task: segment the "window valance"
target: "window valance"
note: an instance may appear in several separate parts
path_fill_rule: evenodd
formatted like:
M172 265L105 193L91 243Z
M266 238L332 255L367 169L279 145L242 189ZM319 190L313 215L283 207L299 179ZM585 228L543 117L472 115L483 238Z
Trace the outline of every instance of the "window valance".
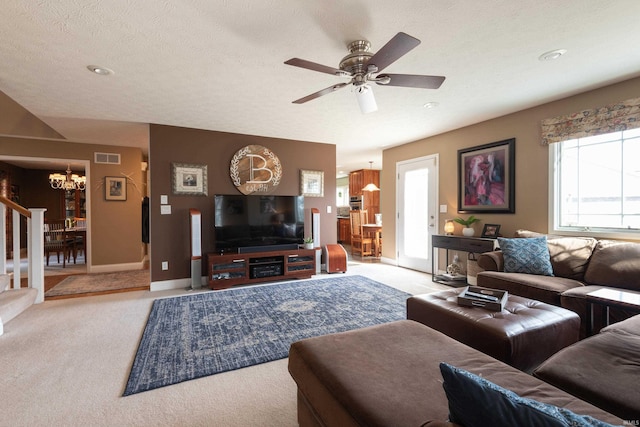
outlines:
M571 114L543 120L541 125L542 129L541 145L547 145L558 142L573 139L632 129L640 127L640 98L634 98L614 104L592 109L585 110Z

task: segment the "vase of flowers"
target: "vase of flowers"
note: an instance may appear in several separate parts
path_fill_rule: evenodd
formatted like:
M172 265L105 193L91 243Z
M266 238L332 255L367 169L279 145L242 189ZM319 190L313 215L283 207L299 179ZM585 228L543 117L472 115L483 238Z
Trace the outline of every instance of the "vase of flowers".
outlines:
M464 227L462 231L463 235L467 237L471 237L475 234L475 230L472 227L473 224L480 221L479 219L472 215L466 219L466 220L460 217L454 219L454 221L460 224Z

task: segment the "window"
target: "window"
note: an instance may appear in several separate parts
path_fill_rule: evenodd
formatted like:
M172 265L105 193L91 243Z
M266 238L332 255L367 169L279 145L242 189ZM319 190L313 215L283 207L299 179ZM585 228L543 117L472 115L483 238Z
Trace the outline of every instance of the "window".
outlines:
M337 186L336 191L337 189L336 196L336 205L339 207L345 206L349 206L349 187L350 186L347 185L343 186Z
M550 145L550 164L552 168L550 198L552 229L556 232L576 231L583 233L619 235L640 233L640 129L628 130L587 137L568 140Z

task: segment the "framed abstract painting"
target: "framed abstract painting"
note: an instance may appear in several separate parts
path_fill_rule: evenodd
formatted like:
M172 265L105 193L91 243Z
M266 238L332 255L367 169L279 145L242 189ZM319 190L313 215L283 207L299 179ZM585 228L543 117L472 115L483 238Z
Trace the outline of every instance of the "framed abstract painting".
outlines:
M458 213L515 213L515 138L458 150Z

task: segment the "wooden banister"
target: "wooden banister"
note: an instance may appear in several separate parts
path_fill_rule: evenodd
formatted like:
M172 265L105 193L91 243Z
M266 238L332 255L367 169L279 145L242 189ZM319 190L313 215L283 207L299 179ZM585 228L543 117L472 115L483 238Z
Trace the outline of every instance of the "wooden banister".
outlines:
M27 209L18 204L3 196L0 196L0 202L1 202L10 208L17 211L22 215L28 218L31 218L31 212Z

